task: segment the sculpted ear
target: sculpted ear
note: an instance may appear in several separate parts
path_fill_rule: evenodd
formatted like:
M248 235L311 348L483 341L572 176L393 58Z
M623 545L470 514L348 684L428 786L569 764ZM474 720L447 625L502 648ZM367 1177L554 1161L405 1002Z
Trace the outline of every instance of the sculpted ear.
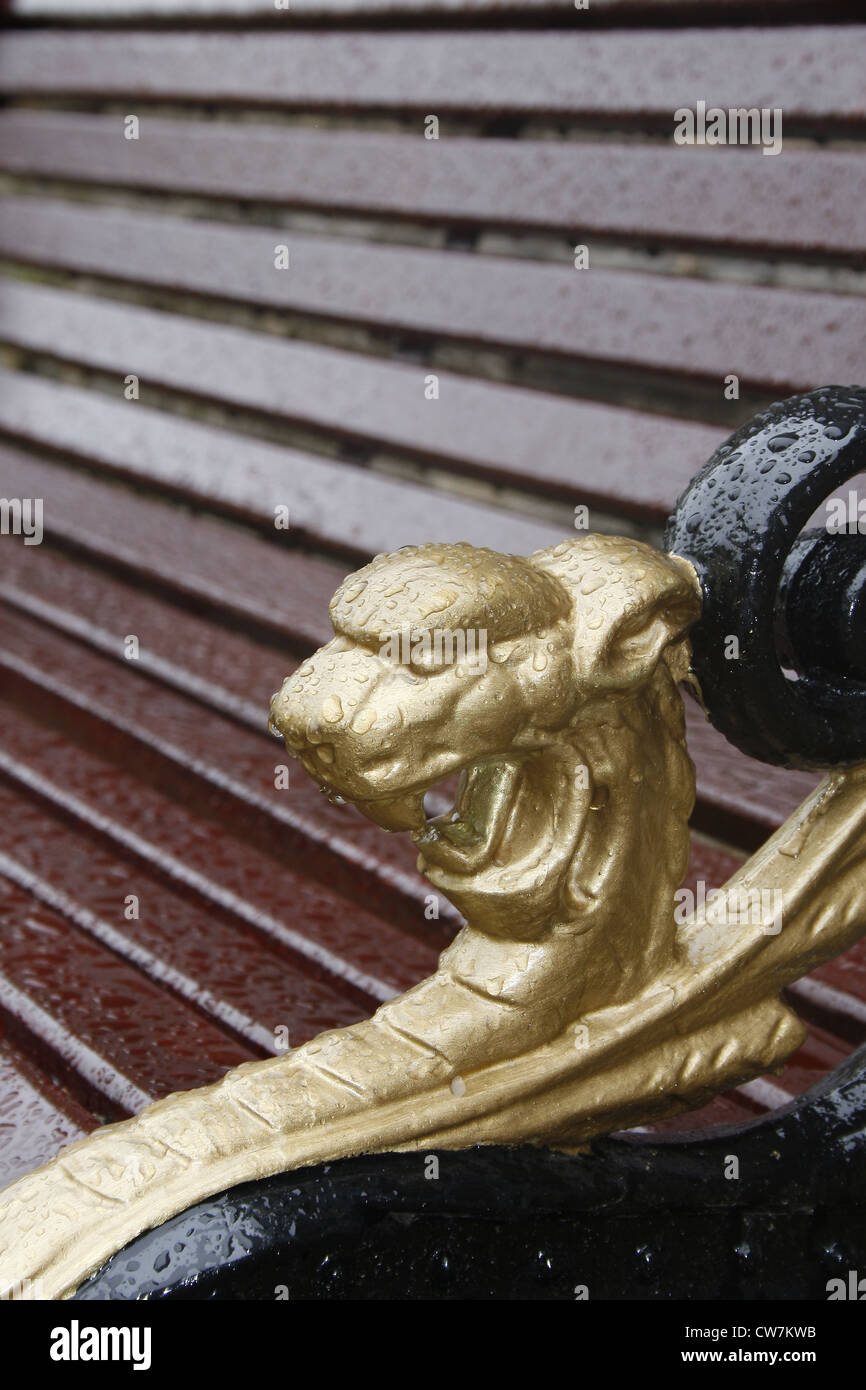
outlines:
M660 660L666 659L676 680L684 678L689 663L687 646L682 640L699 615L700 599L692 592L681 593L674 592L660 596L635 612L626 613L610 630L599 654L595 675L609 688L627 688L639 685L650 678Z
M586 535L532 556L532 563L557 577L571 598L569 620L576 678L590 692L634 688L649 680L659 662L664 659L677 681L687 674L689 653L684 638L701 613L701 589L691 564L632 539L603 535Z

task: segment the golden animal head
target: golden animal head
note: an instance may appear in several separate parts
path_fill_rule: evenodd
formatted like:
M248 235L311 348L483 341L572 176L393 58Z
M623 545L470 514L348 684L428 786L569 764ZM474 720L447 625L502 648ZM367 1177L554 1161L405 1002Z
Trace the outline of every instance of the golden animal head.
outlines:
M681 706L674 684L688 672L687 630L699 614L700 598L690 566L637 542L619 537L585 536L521 559L464 544L411 546L377 559L345 580L330 605L335 638L301 666L272 699L271 724L318 782L389 830L410 830L420 851L419 867L479 930L528 940L558 924L578 921L588 930L620 874L644 870L652 918L652 885L662 879L671 894L685 869L694 780L684 747ZM424 800L437 783L460 774L454 809L427 817Z

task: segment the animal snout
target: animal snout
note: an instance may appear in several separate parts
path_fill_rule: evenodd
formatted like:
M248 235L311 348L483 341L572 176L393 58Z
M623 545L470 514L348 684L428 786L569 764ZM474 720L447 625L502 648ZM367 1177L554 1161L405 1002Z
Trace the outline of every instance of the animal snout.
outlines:
M381 685L384 672L374 653L340 643L339 639L317 653L286 680L271 700L271 726L283 736L290 751L297 755L313 775L350 794L361 794L368 789L362 783L362 769L384 756L401 722L391 704L382 696Z

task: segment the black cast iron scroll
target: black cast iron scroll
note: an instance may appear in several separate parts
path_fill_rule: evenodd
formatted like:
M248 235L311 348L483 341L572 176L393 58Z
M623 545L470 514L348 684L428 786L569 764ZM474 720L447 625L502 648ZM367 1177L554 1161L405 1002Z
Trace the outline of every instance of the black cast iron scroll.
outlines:
M795 767L827 768L866 760L866 654L861 609L866 551L858 539L813 532L800 541L800 534L816 510L835 489L866 469L866 390L859 387L827 387L778 403L742 427L718 449L680 497L665 534L666 548L693 563L703 588L702 617L693 634L694 667L711 721L736 746L761 761ZM737 638L738 652L732 660L729 638Z

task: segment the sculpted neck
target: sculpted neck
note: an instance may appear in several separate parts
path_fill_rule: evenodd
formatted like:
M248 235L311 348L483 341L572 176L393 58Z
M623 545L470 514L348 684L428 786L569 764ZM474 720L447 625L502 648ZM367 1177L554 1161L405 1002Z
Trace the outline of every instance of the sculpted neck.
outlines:
M672 964L675 951L674 896L687 871L690 847L688 821L694 804L695 770L686 750L682 697L665 664L661 663L651 682L630 699L583 710L574 737L585 753L592 782L591 806L563 888L568 922L587 944L587 978L581 1001L584 1009L627 1000Z
M468 925L443 956L440 969L476 991L487 992L485 981L494 980L497 1000L527 1007L551 1029L599 1007L627 1000L674 962L674 895L686 872L689 853L688 821L694 798L694 770L685 748L683 700L664 662L648 684L630 696L589 701L556 743L527 757L522 769L522 783L497 860L470 881L449 880L426 865L429 878L465 913Z

